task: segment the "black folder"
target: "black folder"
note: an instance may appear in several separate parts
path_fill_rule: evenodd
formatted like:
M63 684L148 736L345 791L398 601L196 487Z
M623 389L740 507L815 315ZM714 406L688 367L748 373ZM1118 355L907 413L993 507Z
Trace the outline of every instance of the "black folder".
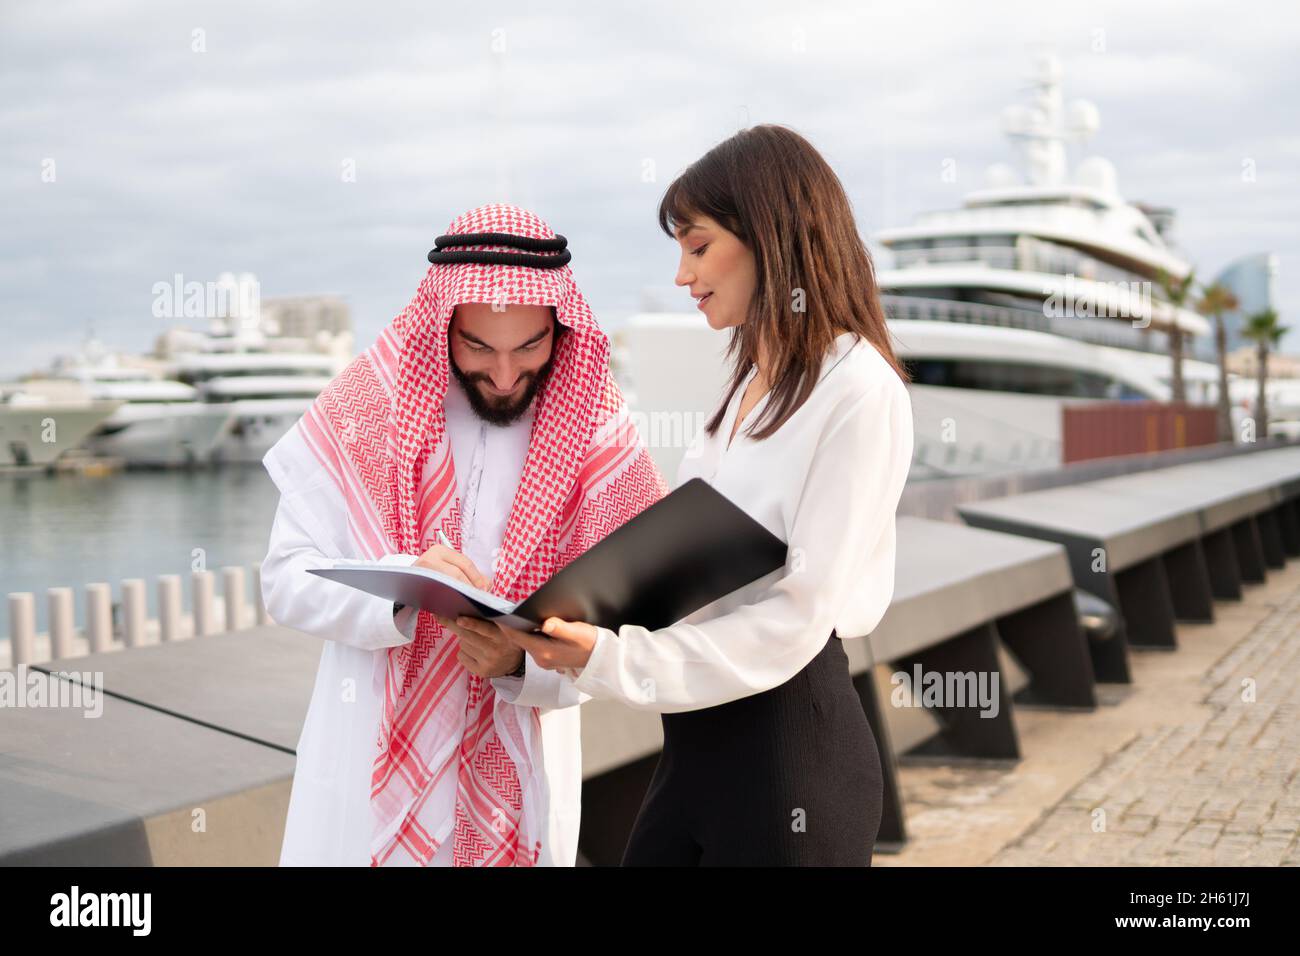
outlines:
M702 607L784 566L788 546L701 478L693 478L628 521L563 568L518 605L428 568L351 562L309 572L385 598L452 618L461 615L494 619L523 631L535 630L550 616L614 629L626 623L655 629L673 624Z

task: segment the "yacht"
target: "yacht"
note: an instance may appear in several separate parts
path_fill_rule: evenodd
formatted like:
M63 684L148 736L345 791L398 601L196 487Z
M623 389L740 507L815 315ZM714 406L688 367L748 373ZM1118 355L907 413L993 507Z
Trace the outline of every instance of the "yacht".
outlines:
M909 389L915 420L913 479L1050 467L1061 465L1062 407L1102 400L1168 400L1172 397L1169 331L1176 327L1183 333L1185 394L1190 403L1211 403L1216 399L1218 378L1209 320L1189 308L1176 308L1165 301L1157 281L1160 272L1181 280L1192 268L1171 242L1173 211L1122 198L1113 164L1101 157L1086 157L1070 170L1064 149L1067 140L1088 138L1098 127L1098 110L1085 100L1063 103L1060 62L1048 53L1036 59L1030 81L1033 104L1004 111L1005 131L1024 153L1024 173L1000 164L990 169L986 186L965 195L961 208L925 213L909 225L882 230L872 237L894 260L876 273L894 347L913 375ZM619 334L620 379L646 425L669 437L679 416L712 413L725 378L723 351L728 337L710 329L700 314L646 312L631 317ZM650 449L667 475L673 473L682 453L669 438ZM1235 417L1243 415L1255 383L1229 379Z
M55 360L50 376L77 382L93 397L121 402L120 406L92 432L84 444L94 456L120 459L127 466L163 467L196 465L207 461L230 429L234 419L229 408L206 403L196 387L169 378L165 364L150 358L108 353L100 342L91 339L76 356Z
M229 350L181 353L173 359L177 379L196 389L207 406L228 415L231 424L213 450L210 459L218 463L259 463L267 451L303 414L340 369L337 358L323 353L266 350L266 342L245 339L238 347Z
M95 398L76 382L34 377L18 382L0 383L0 467L49 466L67 452L80 447L88 436L121 406L122 401Z
M197 391L199 399L216 412L229 415L229 426L210 453L211 462L258 464L269 449L304 414L322 390L350 360L352 338L345 306L327 297L297 297L261 302L256 276L223 274L218 283L228 290L229 311L211 321L206 331L175 327L160 338L154 351L167 361L173 378Z
M1023 173L1001 163L988 169L986 186L965 195L961 208L924 213L909 225L881 230L872 239L892 253L893 266L877 272L882 299L899 356L911 370L917 444L914 466L919 477L1059 465L1062 405L1103 399L1168 401L1172 396L1169 333L1175 327L1183 332L1185 392L1190 403L1214 402L1218 385L1210 320L1187 308L1176 308L1165 301L1158 282L1160 272L1182 280L1193 268L1169 240L1174 217L1170 209L1126 200L1120 195L1114 165L1100 156L1086 157L1070 170L1065 143L1089 138L1099 127L1098 109L1086 100L1063 102L1061 65L1054 55L1037 56L1030 79L1033 105L1009 107L1003 114L1004 130L1023 153Z

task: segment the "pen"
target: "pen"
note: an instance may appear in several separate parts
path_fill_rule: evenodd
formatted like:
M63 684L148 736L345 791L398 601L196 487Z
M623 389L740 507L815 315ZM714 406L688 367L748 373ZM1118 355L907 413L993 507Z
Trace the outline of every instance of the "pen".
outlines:
M437 529L436 533L440 544L450 549L454 550L450 542L441 530L442 529Z

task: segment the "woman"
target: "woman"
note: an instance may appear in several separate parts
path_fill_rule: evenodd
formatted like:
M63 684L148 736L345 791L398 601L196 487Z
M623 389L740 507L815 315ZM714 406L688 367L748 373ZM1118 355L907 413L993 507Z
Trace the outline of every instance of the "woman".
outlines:
M783 126L759 126L730 137L688 168L668 189L659 207L659 224L682 248L676 284L687 287L714 330L730 329L731 374L724 400L682 461L676 482L702 477L789 544L786 566L669 627L653 631L629 624L613 630L551 618L542 627L548 638L500 628L542 667L562 671L586 694L662 713L664 749L623 857L623 865L869 865L881 814L882 782L879 754L838 639L868 635L885 612L893 591L896 506L912 459L912 420L904 373L892 352L868 252L857 232L847 197L831 168L806 140ZM457 622L492 634L496 625L462 619Z

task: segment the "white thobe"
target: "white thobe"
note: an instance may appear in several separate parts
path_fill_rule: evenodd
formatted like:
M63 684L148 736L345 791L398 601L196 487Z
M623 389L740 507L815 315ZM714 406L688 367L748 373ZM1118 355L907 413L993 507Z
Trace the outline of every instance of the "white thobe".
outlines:
M347 553L346 508L337 488L326 474L282 475L269 467L281 493L262 574L263 597L269 615L276 623L325 638L314 691L298 744L296 766L280 859L281 865L369 865L372 828L370 789L389 648L410 641L417 614L413 607L394 615L392 602L304 572L359 557ZM533 409L507 427L490 425L476 417L458 381L452 378L443 404L461 501L463 552L490 581L530 444ZM524 678L493 678L497 706L540 707L542 753L531 756L542 769L546 803L537 814L547 824L539 864L572 866L576 859L581 800L580 703L588 699L560 674L539 668L526 657ZM442 843L430 865L451 865L452 840ZM419 555L394 553L379 558L384 563L411 565ZM295 427L281 441L302 442Z

